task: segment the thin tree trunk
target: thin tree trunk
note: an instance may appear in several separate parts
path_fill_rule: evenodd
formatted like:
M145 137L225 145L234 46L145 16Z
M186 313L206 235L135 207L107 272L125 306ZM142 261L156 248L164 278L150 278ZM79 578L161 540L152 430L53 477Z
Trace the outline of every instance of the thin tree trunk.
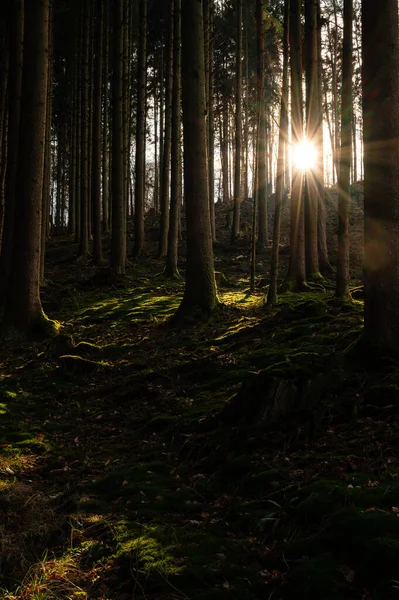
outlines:
M281 221L281 211L284 188L284 180L285 146L288 136L288 103L289 83L288 79L289 45L289 22L290 0L285 0L284 11L283 53L283 64L282 87L278 148L277 172L275 198L275 210L273 236L273 242L270 275L270 284L267 296L267 306L273 306L277 301L278 270L279 264L280 227Z
M163 159L161 175L161 200L160 204L161 212L160 235L158 250L158 258L162 258L166 257L167 252L169 223L170 201L170 173L171 151L171 134L172 94L173 72L173 14L174 0L168 0L168 29L167 42L166 65L165 115L165 131L164 140Z
M293 171L291 201L290 257L286 286L294 290L302 289L306 281L305 258L304 222L303 199L303 172L293 165ZM303 131L303 105L302 82L302 56L301 33L301 0L291 0L290 9L290 42L291 76L291 133L292 146L294 147L302 141Z
M181 167L180 137L181 121L180 117L181 105L181 90L180 83L181 61L181 0L174 0L174 24L173 29L174 33L173 54L173 76L171 130L172 135L171 142L171 197L170 218L168 238L168 244L165 273L169 277L174 278L179 277L178 268L178 242L179 216L181 203L180 188L179 184Z
M266 141L265 100L264 79L265 67L264 60L265 51L264 28L264 13L263 0L256 0L257 45L257 106L259 131L257 135L258 139L257 164L258 194L259 220L258 226L259 232L258 241L261 246L266 246L268 239L267 206L267 173L266 164L267 160Z
M124 173L123 154L124 146L123 123L123 105L122 101L123 83L123 0L113 0L113 67L112 96L112 231L110 268L116 275L125 275L126 253L126 199L124 195Z
M341 298L349 298L349 287L350 269L349 258L349 225L350 203L350 174L352 151L352 113L353 109L352 86L352 77L353 73L352 62L353 45L352 40L353 14L353 0L344 0L344 29L342 71L341 144L340 159L338 182L338 242L337 265L336 295Z
M308 170L305 176L305 224L306 274L308 279L316 279L320 277L318 256L317 225L317 216L319 201L318 196L320 192L320 174L319 170L320 158L323 154L323 148L318 146L318 132L319 120L317 112L318 108L317 98L319 89L318 82L318 54L317 31L317 0L305 0L305 52L306 74L306 111L307 115L306 124L307 139L315 148L318 158L317 164L313 170Z
M233 217L233 222L231 234L231 242L234 243L239 236L240 230L240 216L241 194L241 160L242 138L242 109L241 105L242 87L242 0L236 0L236 63L235 86L235 157L234 180L234 194Z
M101 135L102 126L101 117L102 91L102 71L103 49L103 30L104 8L103 0L96 0L95 42L94 57L95 55L94 70L93 111L92 159L92 199L93 221L93 265L100 265L102 261L101 220L102 197L101 196L101 168L102 164L101 155L102 142Z
M135 191L135 232L134 255L137 259L145 252L145 234L144 227L145 205L145 141L146 119L146 84L147 50L146 38L147 26L147 0L139 0L139 40L138 63L137 102L136 138Z

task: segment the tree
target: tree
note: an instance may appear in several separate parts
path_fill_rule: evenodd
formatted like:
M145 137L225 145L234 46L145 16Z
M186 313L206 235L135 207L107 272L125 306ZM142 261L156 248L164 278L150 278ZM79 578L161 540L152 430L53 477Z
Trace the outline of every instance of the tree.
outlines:
M293 169L291 199L290 257L286 284L290 289L301 289L304 285L306 280L305 265L304 213L303 208L303 172L294 165ZM291 0L290 9L290 52L291 74L291 116L292 144L294 148L302 141L303 131L303 104L302 81L302 54L301 31L301 0Z
M399 52L398 29L398 0L385 0L377 3L373 0L362 0L362 43L363 55L362 78L364 133L364 233L364 278L365 290L364 337L376 349L385 347L396 349L399 336L399 118Z
M139 0L139 34L138 57L137 99L136 140L135 189L135 227L134 255L137 259L144 253L145 247L144 217L145 177L145 151L146 95L147 44L146 42L147 20L147 0Z
M55 325L44 316L40 296L40 260L43 176L48 75L49 9L49 0L31 0L25 4L24 37L24 50L21 101L20 126L17 167L16 193L18 216L14 224L14 244L4 317L4 324L13 326L24 334L41 334Z
M102 146L101 139L102 127L101 116L102 94L102 70L103 48L103 30L104 4L103 0L97 0L96 4L97 10L95 25L95 50L93 103L94 101L93 122L92 151L92 185L93 235L93 263L97 265L101 264L102 258L101 227L101 210L102 206L101 187Z
M80 185L80 233L79 254L82 258L87 256L89 248L88 244L89 240L89 133L89 116L90 88L89 84L90 78L90 37L89 33L90 15L90 0L82 0L81 9L81 112L81 118L80 122L81 132L81 147L80 156L81 160L80 179L77 184Z
M168 25L166 61L166 78L165 101L165 128L163 154L163 161L161 171L161 195L160 199L161 219L160 237L159 241L158 254L158 258L164 258L167 253L170 204L170 172L171 156L172 104L173 72L173 47L174 39L173 30L174 0L168 0Z
M197 0L185 0L182 4L182 89L184 152L184 187L186 214L187 252L186 277L184 295L176 315L178 318L189 313L200 313L208 317L218 305L214 269L211 226L209 213L207 152L206 141L204 45L204 36L202 2Z
M8 86L8 124L7 147L7 165L5 189L5 204L4 225L2 239L0 261L0 301L2 305L5 301L9 281L14 239L14 227L16 196L16 190L18 161L18 145L20 125L20 111L22 76L23 48L24 20L24 4L23 0L13 3L10 17L11 21L11 32L9 38L9 63Z
M353 0L344 0L344 28L343 51L342 80L341 121L341 147L339 157L338 188L338 242L337 265L336 295L341 298L349 298L349 224L350 202L350 177L352 153L352 121L353 111L352 88L352 76L353 72L352 61L353 46L352 41L353 15Z
M323 148L318 146L318 107L317 102L318 88L318 53L317 30L317 0L305 0L305 53L306 75L306 127L307 141L313 145L319 156L323 154ZM317 226L318 214L318 195L320 191L319 181L320 175L318 168L320 158L313 171L309 169L305 176L305 224L306 274L308 279L320 278L318 256Z
M112 93L112 224L111 257L110 265L113 272L119 275L125 275L126 251L126 199L124 193L124 186L123 151L124 147L123 124L122 89L123 59L123 0L114 0L113 5L114 28L113 33L113 70Z
M233 222L231 236L232 244L238 238L240 230L240 215L241 193L241 159L242 137L242 112L241 107L242 85L242 0L236 0L237 19L236 48L236 53L235 104L235 155L234 178L234 195Z
M179 277L177 264L178 260L178 241L179 219L181 204L180 184L181 174L181 102L181 0L174 0L174 24L173 29L174 33L173 50L173 72L171 130L172 137L171 142L171 199L167 255L166 259L165 272L166 275L173 278Z
M258 227L259 229L259 243L263 246L267 244L268 234L267 209L267 172L266 167L267 161L266 138L265 99L265 86L264 82L265 76L265 51L264 28L264 11L263 0L256 0L257 49L257 98L258 126L259 130L257 134L257 177L259 217Z
M322 275L332 275L332 268L328 256L326 228L326 212L325 201L324 178L324 155L320 149L316 170L318 177L319 194L318 192L317 235L318 247L319 267ZM323 149L324 145L323 124L323 83L322 44L321 17L320 0L317 0L317 46L318 76L317 81L318 85L317 98L317 109L318 125L316 137L317 141L316 147Z
M273 236L273 242L270 275L270 284L267 296L267 305L271 306L277 302L277 291L280 237L281 210L284 185L284 180L285 146L288 140L288 102L289 88L288 73L289 51L289 22L290 0L285 0L284 15L283 46L283 63L282 86L279 133L277 170L275 200L275 210Z

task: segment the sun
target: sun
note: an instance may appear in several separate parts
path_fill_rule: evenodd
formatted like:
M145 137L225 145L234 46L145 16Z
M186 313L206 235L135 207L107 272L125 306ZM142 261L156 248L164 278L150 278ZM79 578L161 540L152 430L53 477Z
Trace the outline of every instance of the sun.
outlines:
M304 140L296 145L293 150L293 157L294 165L297 169L302 170L310 170L316 167L317 152L316 149L312 143L306 140Z

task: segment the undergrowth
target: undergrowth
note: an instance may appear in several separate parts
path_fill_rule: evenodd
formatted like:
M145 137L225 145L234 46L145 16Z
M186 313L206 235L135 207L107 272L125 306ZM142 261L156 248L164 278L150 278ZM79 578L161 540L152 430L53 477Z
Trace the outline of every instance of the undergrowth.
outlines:
M0 399L0 596L12 600L238 599L393 600L398 598L399 483L397 465L399 366L391 363L383 373L354 367L347 352L362 329L362 302L337 303L327 282L322 289L300 295L285 293L272 313L265 310L263 288L249 295L239 252L219 244L218 269L226 272L225 287L220 286L220 297L226 308L214 319L180 330L166 326L181 298L183 283L164 279L160 262L150 258L130 268L126 279L111 282L93 268L71 263L74 247L62 243L50 249L43 296L46 312L62 321L62 333L51 341L25 345L9 342L1 350ZM287 386L321 384L313 409L297 407L284 421L263 422L253 413L253 397L263 406L269 381L282 381ZM228 413L238 397L242 408Z

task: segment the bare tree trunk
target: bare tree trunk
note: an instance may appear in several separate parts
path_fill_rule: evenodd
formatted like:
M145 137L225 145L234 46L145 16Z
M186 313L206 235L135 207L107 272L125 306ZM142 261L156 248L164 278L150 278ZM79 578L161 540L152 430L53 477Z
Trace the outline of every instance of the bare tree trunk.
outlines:
M25 7L24 50L20 127L17 172L16 195L18 199L18 217L14 225L14 245L10 278L4 317L4 323L26 334L42 335L53 329L54 323L48 321L43 312L40 296L40 258L43 180L48 74L49 10L49 0L30 0Z
M10 275L11 262L14 244L14 231L16 196L18 144L20 125L21 90L23 63L24 7L24 0L19 0L12 5L11 20L11 30L9 38L9 67L8 90L8 120L7 143L7 167L5 185L5 210L0 261L0 304L4 303Z
M136 173L135 186L135 232L134 255L137 259L145 252L145 234L144 227L145 205L145 149L146 109L145 105L146 99L147 50L146 36L147 28L147 0L139 0L139 41L138 64L137 105L136 138L136 162L135 169Z
M122 95L123 87L123 0L113 0L113 59L112 102L112 230L110 268L116 274L125 275L126 253L126 200L125 196L123 153L124 148L123 113Z
M344 30L342 68L341 148L340 155L340 162L338 176L338 242L337 265L336 296L342 298L350 297L349 289L350 269L349 258L349 226L350 204L350 174L352 151L352 115L353 109L352 86L352 77L353 73L352 60L353 45L352 40L353 14L353 0L344 0Z
M290 258L286 286L294 290L302 289L306 282L305 259L304 222L303 197L303 172L293 165L293 170L291 202ZM301 32L301 0L291 0L290 13L290 41L291 75L291 125L292 133L291 137L293 148L301 142L303 134L303 105L302 82L302 55Z
M174 0L174 18L173 67L172 113L171 117L172 121L171 126L172 131L171 148L171 199L169 233L167 255L165 269L165 274L169 277L174 278L179 277L178 268L178 245L179 221L181 202L180 188L181 154L180 136L181 122L180 116L181 104L181 87L180 83L181 67L181 0Z
M399 334L399 127L399 52L398 29L398 0L385 0L382 4L371 0L362 0L363 96L364 142L364 200L365 214L364 267L365 296L364 315L364 335L372 349L373 357L378 356L379 347L396 351Z
M306 274L308 279L315 279L320 278L318 255L317 226L317 215L318 211L320 187L319 183L320 175L318 167L322 159L323 148L318 146L318 106L317 99L319 87L318 82L318 54L317 31L317 0L305 0L305 53L306 75L306 109L307 117L306 122L307 140L314 146L318 156L318 160L314 170L308 170L306 174L305 187L305 233L306 263Z
M284 167L285 159L284 154L288 136L288 103L289 83L288 79L289 45L289 22L290 0L285 0L284 11L283 55L282 93L281 98L280 121L278 147L277 173L275 199L275 209L272 254L270 274L270 284L267 296L267 306L273 306L277 301L277 294L279 255L281 212L282 201L284 189Z
M102 141L101 134L102 124L101 120L102 86L103 35L104 4L102 0L96 0L95 42L95 49L94 53L95 59L94 67L93 114L92 155L92 199L93 221L93 264L98 265L102 263L101 217L102 200L101 193L101 168L102 164L101 155Z
M182 302L176 314L177 318L184 317L187 313L193 316L199 314L209 316L218 306L214 270L211 229L209 215L209 191L207 173L206 124L205 113L205 79L204 56L204 38L202 4L196 0L185 0L182 4L182 89L184 145L184 180L187 238L187 261L185 289Z
M266 164L267 160L266 141L265 100L264 80L265 68L264 61L265 51L264 28L264 13L263 0L256 0L257 47L257 101L258 121L259 131L257 135L258 140L257 159L258 200L259 214L258 230L259 232L258 240L260 245L266 246L268 238L267 207L267 175Z
M233 222L231 234L231 242L234 243L238 238L240 231L240 221L241 189L241 160L242 138L242 108L241 104L242 88L242 0L236 0L236 63L235 86L235 159L234 182L234 195L233 218Z

